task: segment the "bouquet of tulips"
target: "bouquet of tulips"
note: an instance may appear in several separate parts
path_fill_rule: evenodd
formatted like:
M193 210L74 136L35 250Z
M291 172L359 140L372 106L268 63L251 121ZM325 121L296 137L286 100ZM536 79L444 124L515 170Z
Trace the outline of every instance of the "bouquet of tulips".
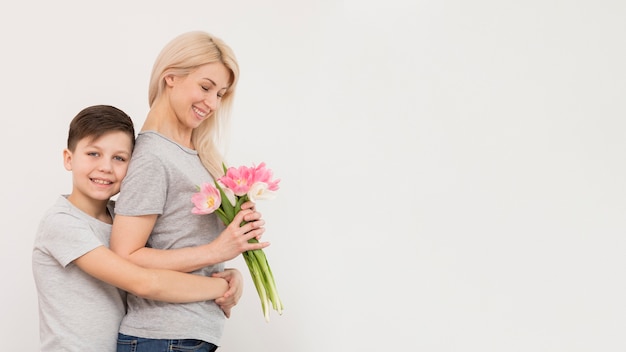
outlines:
M235 216L241 209L241 205L249 200L254 202L258 200L273 199L278 188L279 179L272 180L272 171L266 167L264 162L256 166L249 167L245 166L224 168L225 175L211 183L205 183L198 187L198 192L192 196L193 207L192 214L209 214L215 212L226 226L232 222ZM269 309L270 305L281 315L283 306L278 293L273 275L263 250L253 250L242 253L261 301L262 308L265 320L269 322ZM249 242L258 243L257 239L253 238Z

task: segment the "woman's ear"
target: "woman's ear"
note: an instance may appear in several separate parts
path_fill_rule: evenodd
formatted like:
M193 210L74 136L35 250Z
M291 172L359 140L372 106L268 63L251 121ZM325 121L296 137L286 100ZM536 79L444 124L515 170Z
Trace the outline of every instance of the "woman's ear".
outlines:
M168 75L164 77L165 82L167 86L172 87L174 83L176 76L172 75L173 74L168 74Z
M63 158L64 166L67 171L71 171L72 169L72 152L68 149L67 148L63 150Z

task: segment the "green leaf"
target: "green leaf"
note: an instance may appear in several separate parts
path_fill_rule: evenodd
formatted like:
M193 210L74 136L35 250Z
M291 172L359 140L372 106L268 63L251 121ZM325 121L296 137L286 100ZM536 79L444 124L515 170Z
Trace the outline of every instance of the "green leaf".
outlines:
M238 213L241 209L241 205L247 201L249 199L246 193L245 195L238 197L235 206L235 213Z
M216 211L217 215L224 224L226 226L227 226L232 222L232 218L228 218L222 209L218 208Z
M225 193L222 188L218 183L219 182L215 181L215 185L218 190L219 190L221 198L222 199L220 207L224 212L227 217L232 220L237 212L234 209L234 208L226 196Z

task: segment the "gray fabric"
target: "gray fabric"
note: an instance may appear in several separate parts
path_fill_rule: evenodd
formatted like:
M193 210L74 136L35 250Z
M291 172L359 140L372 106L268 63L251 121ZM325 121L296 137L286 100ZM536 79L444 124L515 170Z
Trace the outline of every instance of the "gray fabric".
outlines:
M117 215L136 216L155 214L159 215L152 233L147 243L148 247L163 249L172 249L205 244L215 239L222 230L223 226L216 215L195 215L191 213L193 205L191 198L201 183L214 181L201 163L197 152L180 145L155 132L141 132L137 138L135 149L117 201L115 210ZM218 345L223 331L225 317L221 309L212 301L181 304L167 303L144 299L128 294L129 313L123 319L120 330L123 334L147 338L187 339L198 339ZM209 276L214 272L223 270L224 264L220 264L204 268L193 273Z
M115 351L118 328L125 311L123 293L116 288L90 276L75 265L74 260L100 246L108 246L111 226L88 215L71 204L64 196L60 196L54 206L49 209L41 221L35 239L32 255L32 268L38 295L40 322L41 351L96 351L100 352ZM109 208L112 215L112 202Z

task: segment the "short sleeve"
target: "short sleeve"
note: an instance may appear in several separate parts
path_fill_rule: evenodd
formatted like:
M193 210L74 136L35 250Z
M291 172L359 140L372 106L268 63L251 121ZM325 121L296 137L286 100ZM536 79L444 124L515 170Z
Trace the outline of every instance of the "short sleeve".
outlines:
M167 172L161 160L153 153L137 153L132 156L126 176L123 181L120 192L115 205L115 215L136 216L155 214L162 214L165 205L167 192Z
M92 250L100 246L107 245L101 242L95 235L94 229L85 221L74 215L67 213L56 213L48 217L42 224L42 232L46 235L41 237L40 246L52 257L65 267L73 261Z

